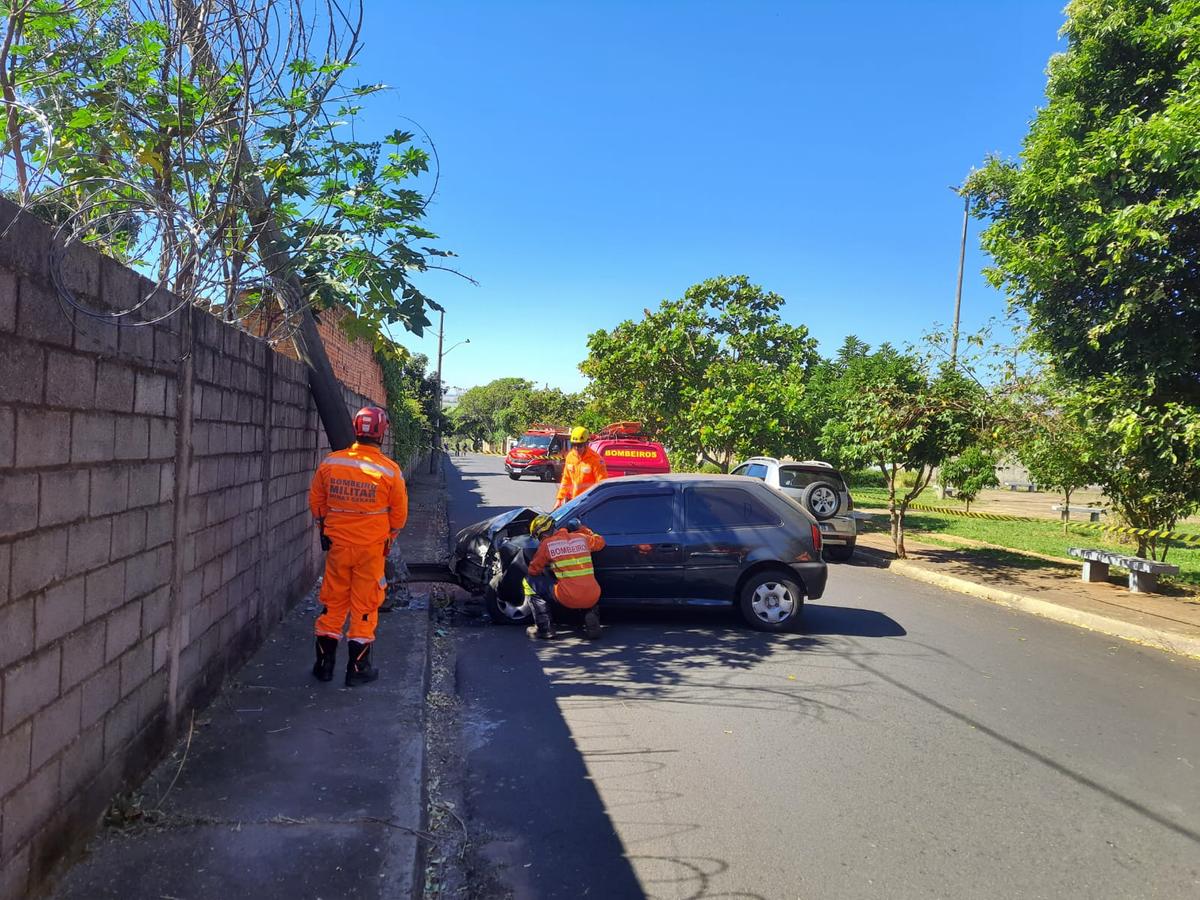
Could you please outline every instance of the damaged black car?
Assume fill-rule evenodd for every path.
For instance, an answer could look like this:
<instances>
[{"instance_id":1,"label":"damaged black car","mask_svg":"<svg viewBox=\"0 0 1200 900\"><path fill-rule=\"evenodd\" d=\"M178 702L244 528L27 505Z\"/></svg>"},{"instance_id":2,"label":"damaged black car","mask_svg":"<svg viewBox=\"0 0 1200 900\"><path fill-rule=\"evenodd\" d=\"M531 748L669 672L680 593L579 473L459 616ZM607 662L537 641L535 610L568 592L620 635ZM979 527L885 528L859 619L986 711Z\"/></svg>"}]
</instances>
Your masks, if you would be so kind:
<instances>
[{"instance_id":1,"label":"damaged black car","mask_svg":"<svg viewBox=\"0 0 1200 900\"><path fill-rule=\"evenodd\" d=\"M749 625L763 631L785 631L799 625L804 600L821 598L828 574L822 557L819 525L799 504L755 479L737 476L649 475L606 480L552 513L558 523L575 516L606 540L607 546L593 556L603 606L736 605ZM457 536L452 568L461 585L483 593L490 618L501 624L526 624L532 620L524 599L522 582L536 543L528 534L529 522L541 511L523 506L465 528Z\"/></svg>"}]
</instances>

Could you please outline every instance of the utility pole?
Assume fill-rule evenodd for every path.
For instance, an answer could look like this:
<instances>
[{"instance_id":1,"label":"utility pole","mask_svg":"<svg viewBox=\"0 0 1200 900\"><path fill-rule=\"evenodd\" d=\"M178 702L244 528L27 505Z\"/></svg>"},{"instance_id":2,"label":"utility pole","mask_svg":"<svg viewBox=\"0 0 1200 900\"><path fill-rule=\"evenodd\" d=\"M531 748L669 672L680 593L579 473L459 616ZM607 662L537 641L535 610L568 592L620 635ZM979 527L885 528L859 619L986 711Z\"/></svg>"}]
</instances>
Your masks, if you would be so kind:
<instances>
[{"instance_id":1,"label":"utility pole","mask_svg":"<svg viewBox=\"0 0 1200 900\"><path fill-rule=\"evenodd\" d=\"M956 368L960 321L961 300L965 261L965 252L968 232L969 212L969 197L964 188L951 188L963 194L964 206L959 265L958 269L957 284L951 342L951 369Z\"/></svg>"},{"instance_id":2,"label":"utility pole","mask_svg":"<svg viewBox=\"0 0 1200 900\"><path fill-rule=\"evenodd\" d=\"M433 445L431 449L429 473L436 473L437 459L441 444L443 392L442 375L442 369L445 309L441 306L431 302L430 305L439 311L438 352L438 359L436 379L437 389L437 400L434 425Z\"/></svg>"}]
</instances>

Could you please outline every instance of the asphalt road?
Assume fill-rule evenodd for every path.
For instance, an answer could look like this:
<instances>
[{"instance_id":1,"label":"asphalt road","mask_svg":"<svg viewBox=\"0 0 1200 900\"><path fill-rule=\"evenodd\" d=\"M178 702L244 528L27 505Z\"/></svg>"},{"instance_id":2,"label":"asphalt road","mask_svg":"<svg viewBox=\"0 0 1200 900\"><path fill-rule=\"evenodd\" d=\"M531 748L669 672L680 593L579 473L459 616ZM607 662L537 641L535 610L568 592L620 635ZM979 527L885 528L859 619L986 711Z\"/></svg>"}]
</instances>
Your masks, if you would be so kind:
<instances>
[{"instance_id":1,"label":"asphalt road","mask_svg":"<svg viewBox=\"0 0 1200 900\"><path fill-rule=\"evenodd\" d=\"M572 635L552 644L532 644L518 628L457 628L458 682L467 724L467 819L483 842L478 861L518 898L840 898L844 897L1165 898L1200 896L1200 664L920 584L860 561L832 566L826 596L806 608L803 631L781 636L757 634L723 611L606 614L604 639L592 645ZM554 486L507 479L497 456L456 458L449 479L455 527L517 505L550 505Z\"/></svg>"}]
</instances>

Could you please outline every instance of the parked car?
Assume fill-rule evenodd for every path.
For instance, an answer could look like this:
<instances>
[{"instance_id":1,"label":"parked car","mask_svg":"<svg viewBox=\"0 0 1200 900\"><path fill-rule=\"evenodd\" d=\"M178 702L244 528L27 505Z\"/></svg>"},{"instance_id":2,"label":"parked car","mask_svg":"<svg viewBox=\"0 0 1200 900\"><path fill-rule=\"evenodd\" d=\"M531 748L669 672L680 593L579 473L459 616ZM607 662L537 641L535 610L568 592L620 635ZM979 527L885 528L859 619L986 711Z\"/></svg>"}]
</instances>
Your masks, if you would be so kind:
<instances>
[{"instance_id":1,"label":"parked car","mask_svg":"<svg viewBox=\"0 0 1200 900\"><path fill-rule=\"evenodd\" d=\"M760 479L767 485L796 500L818 521L823 538L826 558L837 561L848 561L854 552L857 532L856 521L852 515L853 500L842 474L827 462L813 461L790 462L764 456L750 458L737 466L731 474Z\"/></svg>"},{"instance_id":2,"label":"parked car","mask_svg":"<svg viewBox=\"0 0 1200 900\"><path fill-rule=\"evenodd\" d=\"M804 600L821 598L828 573L821 555L821 533L817 522L793 500L753 479L695 475L647 475L605 480L551 513L558 523L575 516L606 539L607 547L592 556L602 591L602 605L737 605L748 624L763 631L782 631L798 624ZM521 585L534 543L528 534L528 524L539 511L525 506L480 522L458 532L452 567L462 585L482 591L494 622L523 625L530 620Z\"/></svg>"}]
</instances>

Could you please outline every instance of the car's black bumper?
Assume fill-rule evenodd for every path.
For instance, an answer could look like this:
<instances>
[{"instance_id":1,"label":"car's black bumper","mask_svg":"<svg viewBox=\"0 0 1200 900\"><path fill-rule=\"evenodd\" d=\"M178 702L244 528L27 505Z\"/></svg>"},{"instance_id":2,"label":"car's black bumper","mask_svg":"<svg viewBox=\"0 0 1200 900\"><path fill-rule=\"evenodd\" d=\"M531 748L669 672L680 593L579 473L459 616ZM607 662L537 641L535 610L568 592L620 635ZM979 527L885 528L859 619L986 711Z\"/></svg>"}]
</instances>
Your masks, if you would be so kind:
<instances>
[{"instance_id":1,"label":"car's black bumper","mask_svg":"<svg viewBox=\"0 0 1200 900\"><path fill-rule=\"evenodd\" d=\"M819 599L823 595L827 580L828 568L824 562L793 563L791 567L796 573L804 586L806 598L812 600Z\"/></svg>"}]
</instances>

